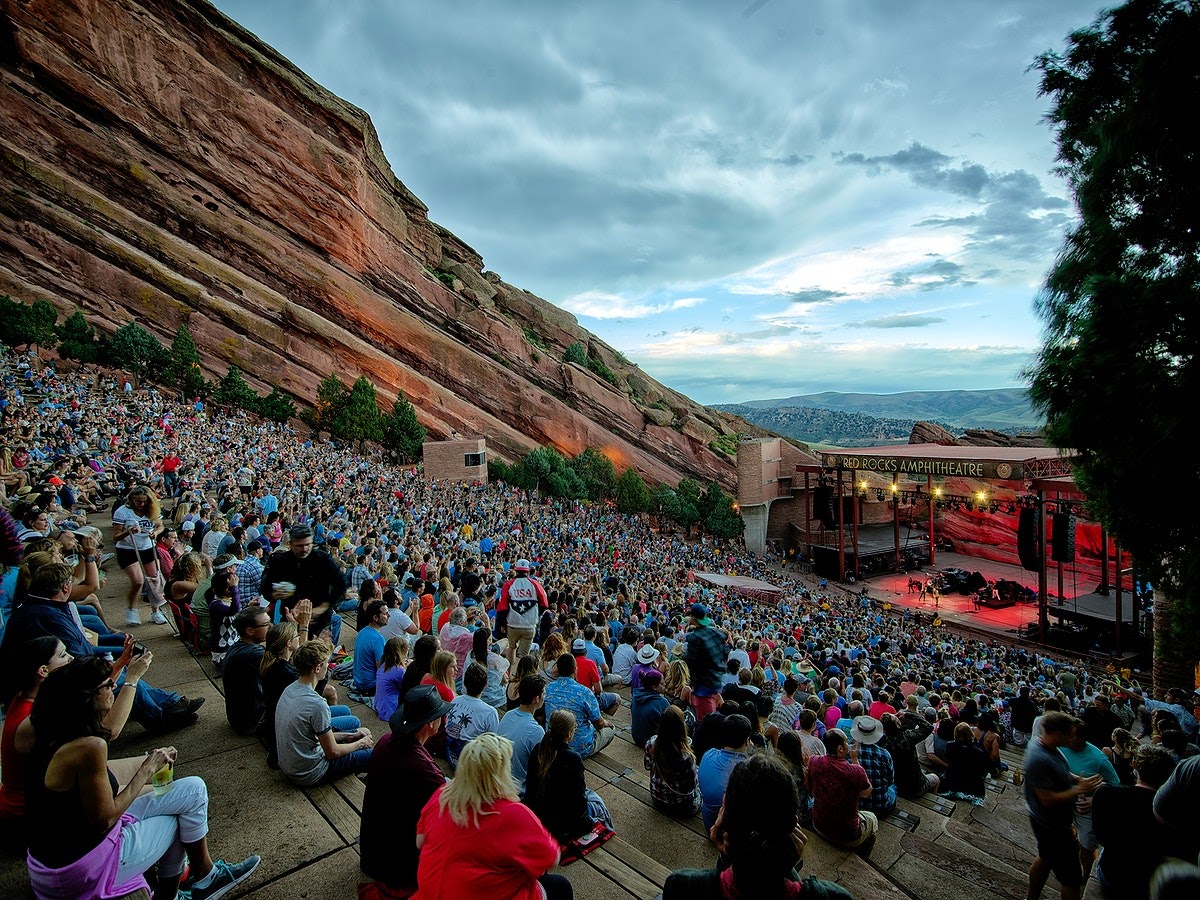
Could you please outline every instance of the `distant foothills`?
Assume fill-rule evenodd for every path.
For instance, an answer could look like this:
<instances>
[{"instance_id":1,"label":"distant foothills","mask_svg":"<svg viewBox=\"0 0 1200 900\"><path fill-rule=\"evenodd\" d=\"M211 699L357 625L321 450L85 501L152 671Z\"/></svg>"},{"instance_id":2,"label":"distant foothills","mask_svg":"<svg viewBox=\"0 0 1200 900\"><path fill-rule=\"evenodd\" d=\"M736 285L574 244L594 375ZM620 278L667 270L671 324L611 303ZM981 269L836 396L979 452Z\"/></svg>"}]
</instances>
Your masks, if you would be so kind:
<instances>
[{"instance_id":1,"label":"distant foothills","mask_svg":"<svg viewBox=\"0 0 1200 900\"><path fill-rule=\"evenodd\" d=\"M890 394L843 393L831 392L741 403L713 405L714 409L738 415L755 425L813 446L867 447L908 442L915 422L932 422L955 434L973 430L990 430L1012 435L1035 433L1045 424L1032 407L1025 389L1011 389L974 391L919 391Z\"/></svg>"}]
</instances>

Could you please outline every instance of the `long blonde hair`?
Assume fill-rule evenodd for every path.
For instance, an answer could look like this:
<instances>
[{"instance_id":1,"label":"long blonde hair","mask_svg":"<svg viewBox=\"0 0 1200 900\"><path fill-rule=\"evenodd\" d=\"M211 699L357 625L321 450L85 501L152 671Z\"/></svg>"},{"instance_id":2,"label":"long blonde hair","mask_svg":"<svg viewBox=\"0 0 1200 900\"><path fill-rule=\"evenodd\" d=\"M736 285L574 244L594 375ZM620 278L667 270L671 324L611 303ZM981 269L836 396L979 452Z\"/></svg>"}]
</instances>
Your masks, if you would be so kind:
<instances>
[{"instance_id":1,"label":"long blonde hair","mask_svg":"<svg viewBox=\"0 0 1200 900\"><path fill-rule=\"evenodd\" d=\"M455 680L451 674L450 667L457 662L457 657L453 652L445 650L438 650L431 659L429 673L432 679L453 690Z\"/></svg>"},{"instance_id":2,"label":"long blonde hair","mask_svg":"<svg viewBox=\"0 0 1200 900\"><path fill-rule=\"evenodd\" d=\"M459 827L478 826L480 816L495 814L486 808L501 799L517 801L520 793L511 773L513 745L508 739L493 733L484 733L469 741L461 751L454 777L443 789L439 799L441 812L447 812Z\"/></svg>"},{"instance_id":3,"label":"long blonde hair","mask_svg":"<svg viewBox=\"0 0 1200 900\"><path fill-rule=\"evenodd\" d=\"M148 487L144 485L138 485L131 489L126 499L126 505L133 511L133 497L141 493L147 497L148 503L145 518L153 522L157 522L161 520L161 507L159 499L155 493Z\"/></svg>"},{"instance_id":4,"label":"long blonde hair","mask_svg":"<svg viewBox=\"0 0 1200 900\"><path fill-rule=\"evenodd\" d=\"M669 698L677 697L685 687L689 686L690 680L690 673L686 661L679 659L675 659L670 663L662 685L662 693Z\"/></svg>"}]
</instances>

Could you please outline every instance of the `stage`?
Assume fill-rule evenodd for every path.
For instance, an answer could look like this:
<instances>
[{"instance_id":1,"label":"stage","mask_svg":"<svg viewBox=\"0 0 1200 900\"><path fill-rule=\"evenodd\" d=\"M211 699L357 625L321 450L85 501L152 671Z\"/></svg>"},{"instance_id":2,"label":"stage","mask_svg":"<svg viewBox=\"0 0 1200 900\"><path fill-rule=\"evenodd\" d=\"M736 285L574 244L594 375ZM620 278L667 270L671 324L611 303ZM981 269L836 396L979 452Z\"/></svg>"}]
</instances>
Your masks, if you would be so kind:
<instances>
[{"instance_id":1,"label":"stage","mask_svg":"<svg viewBox=\"0 0 1200 900\"><path fill-rule=\"evenodd\" d=\"M907 609L927 620L937 615L946 626L968 629L1009 641L1020 639L1037 640L1038 605L1036 601L1037 574L1021 567L939 550L936 567L905 573L886 573L867 577L863 582L871 599L891 603L894 609ZM1059 602L1052 598L1047 608L1050 629L1046 641L1060 648L1086 652L1093 648L1097 627L1104 645L1111 645L1116 599L1114 591L1108 595L1088 594ZM984 580L1014 582L1029 590L1022 592L1032 600L997 608L976 604L974 593L945 592L935 599L928 597L922 602L919 592L909 590L910 579L928 582L941 571L950 567L982 575ZM1123 592L1123 646L1131 629L1132 595ZM838 586L847 593L857 593L858 585ZM1052 571L1051 585L1058 581Z\"/></svg>"}]
</instances>

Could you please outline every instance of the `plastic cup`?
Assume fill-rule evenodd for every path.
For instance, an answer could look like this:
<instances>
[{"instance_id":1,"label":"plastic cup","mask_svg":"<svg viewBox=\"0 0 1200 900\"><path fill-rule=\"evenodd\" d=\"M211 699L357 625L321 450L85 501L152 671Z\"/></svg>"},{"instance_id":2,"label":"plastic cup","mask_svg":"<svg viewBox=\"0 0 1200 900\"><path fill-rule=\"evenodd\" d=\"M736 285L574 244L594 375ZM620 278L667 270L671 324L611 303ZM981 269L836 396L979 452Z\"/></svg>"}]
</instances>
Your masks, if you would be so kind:
<instances>
[{"instance_id":1,"label":"plastic cup","mask_svg":"<svg viewBox=\"0 0 1200 900\"><path fill-rule=\"evenodd\" d=\"M173 766L169 763L158 770L152 776L152 781L153 793L157 796L162 796L171 790L173 786Z\"/></svg>"}]
</instances>

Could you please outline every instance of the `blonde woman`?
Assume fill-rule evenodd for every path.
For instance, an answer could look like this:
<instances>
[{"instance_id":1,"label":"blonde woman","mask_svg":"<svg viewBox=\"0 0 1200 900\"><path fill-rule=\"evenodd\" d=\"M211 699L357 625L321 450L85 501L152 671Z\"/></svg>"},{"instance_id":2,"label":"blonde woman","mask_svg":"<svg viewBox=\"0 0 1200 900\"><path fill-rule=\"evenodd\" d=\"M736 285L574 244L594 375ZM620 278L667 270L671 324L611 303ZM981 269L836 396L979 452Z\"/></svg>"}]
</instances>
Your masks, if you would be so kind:
<instances>
[{"instance_id":1,"label":"blonde woman","mask_svg":"<svg viewBox=\"0 0 1200 900\"><path fill-rule=\"evenodd\" d=\"M430 662L429 673L422 678L421 683L434 685L444 702L451 702L456 698L455 687L458 665L456 655L451 651L439 649L433 656ZM445 731L441 730L426 742L426 748L434 756L445 755Z\"/></svg>"},{"instance_id":2,"label":"blonde woman","mask_svg":"<svg viewBox=\"0 0 1200 900\"><path fill-rule=\"evenodd\" d=\"M159 573L155 541L162 528L162 518L159 500L149 488L138 484L131 490L125 503L114 511L112 517L113 537L118 563L129 579L125 625L141 625L141 618L137 605L144 583L155 584ZM164 600L153 608L151 620L154 624L166 624L167 620L161 610Z\"/></svg>"},{"instance_id":3,"label":"blonde woman","mask_svg":"<svg viewBox=\"0 0 1200 900\"><path fill-rule=\"evenodd\" d=\"M415 900L429 900L440 895L444 885L454 883L456 894L511 898L518 900L563 900L572 896L571 884L561 876L546 874L559 861L559 847L531 810L518 801L518 789L511 772L512 742L488 732L465 744L454 779L438 789L423 810L417 826L416 843L420 851Z\"/></svg>"}]
</instances>

